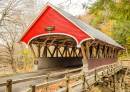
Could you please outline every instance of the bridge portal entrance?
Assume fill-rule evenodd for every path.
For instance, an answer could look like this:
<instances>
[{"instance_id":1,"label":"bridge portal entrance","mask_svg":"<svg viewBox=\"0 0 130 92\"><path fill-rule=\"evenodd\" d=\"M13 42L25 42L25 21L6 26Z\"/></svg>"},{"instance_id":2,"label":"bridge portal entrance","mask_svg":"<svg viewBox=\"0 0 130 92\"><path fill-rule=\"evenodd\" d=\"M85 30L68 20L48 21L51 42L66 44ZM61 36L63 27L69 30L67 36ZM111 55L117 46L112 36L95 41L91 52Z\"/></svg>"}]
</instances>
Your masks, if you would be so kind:
<instances>
[{"instance_id":1,"label":"bridge portal entrance","mask_svg":"<svg viewBox=\"0 0 130 92\"><path fill-rule=\"evenodd\" d=\"M51 34L49 35L41 35L33 38L29 43L29 45L32 50L35 57L34 58L34 64L35 70L40 69L47 68L64 67L68 67L82 65L82 57L81 48L77 48L77 43L74 38L73 38L69 36L58 34ZM34 47L37 48L37 51L34 51Z\"/></svg>"}]
</instances>

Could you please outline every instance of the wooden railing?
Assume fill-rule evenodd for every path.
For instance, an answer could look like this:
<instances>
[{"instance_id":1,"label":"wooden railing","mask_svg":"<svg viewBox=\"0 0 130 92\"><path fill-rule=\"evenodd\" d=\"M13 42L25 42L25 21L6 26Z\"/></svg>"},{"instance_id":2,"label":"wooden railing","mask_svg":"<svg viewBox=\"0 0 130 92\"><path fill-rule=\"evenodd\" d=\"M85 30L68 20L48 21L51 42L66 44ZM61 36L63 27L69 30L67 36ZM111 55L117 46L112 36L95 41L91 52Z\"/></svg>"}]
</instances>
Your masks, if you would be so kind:
<instances>
[{"instance_id":1,"label":"wooden railing","mask_svg":"<svg viewBox=\"0 0 130 92\"><path fill-rule=\"evenodd\" d=\"M69 70L61 72L50 74L49 73L45 75L33 77L17 80L13 80L13 81L10 79L6 81L8 82L0 83L0 87L5 86L6 86L6 92L12 92L12 84L13 84L29 81L39 79L45 78L46 79L46 83L41 84L37 85L30 85L30 90L29 88L28 92L35 92L36 90L45 88L46 92L49 92L49 86L53 85L58 83L65 82L66 86L58 90L60 91L58 92L65 91L67 92L70 91L72 92L72 88L78 85L82 84L82 90L86 90L91 88L89 87L95 82L100 81L102 77L108 75L106 76L110 76L119 71L123 68L122 63L124 62L116 62L118 63L108 64L110 65L105 65L98 67L95 68L87 71L85 72L83 72L83 70L84 67L71 70ZM49 78L57 75L61 75L59 74L65 74L66 77L56 80L52 81L49 81ZM72 78L73 79L78 77L81 77L81 79L80 79L76 82L72 84L69 84L69 82ZM76 75L69 76L69 73L73 72L77 72L75 71L82 71L82 72L78 73L80 74L74 74ZM89 83L88 81L92 79L93 78L94 78L93 83ZM85 84L87 84L87 88L85 88Z\"/></svg>"},{"instance_id":2,"label":"wooden railing","mask_svg":"<svg viewBox=\"0 0 130 92\"><path fill-rule=\"evenodd\" d=\"M30 92L35 92L37 90L41 89L46 88L46 92L49 92L49 86L62 82L64 82L65 80L66 85L65 87L59 90L59 92L65 92L63 91L70 92L68 91L73 92L72 90L73 86L76 86L82 84L82 90L85 90L90 89L91 84L89 84L88 80L92 78L94 78L94 81L93 82L101 81L101 79L102 77L108 75L106 76L110 76L112 75L116 72L122 69L123 67L121 63L122 62L118 62L113 64L101 66L94 69L90 70L86 72L81 72L81 73L70 76L69 77L67 73L65 78L63 78L53 81L48 82L38 85L33 85L29 86L32 87L27 91ZM77 81L77 83L74 83L73 85L71 84L70 86L69 82L71 79L76 78L78 77L81 77L81 80ZM89 75L89 73L92 73L90 72L94 72L94 74ZM85 88L85 84L87 84L87 89ZM99 69L100 71L101 72L97 72ZM101 68L103 70L100 70Z\"/></svg>"},{"instance_id":3,"label":"wooden railing","mask_svg":"<svg viewBox=\"0 0 130 92\"><path fill-rule=\"evenodd\" d=\"M26 78L17 80L13 80L13 81L10 79L7 80L7 82L0 83L0 87L5 86L6 86L6 92L12 92L12 84L17 84L18 83L25 82L33 80L41 79L45 78L47 82L50 76L51 77L52 77L57 75L69 73L79 71L83 68L76 68L78 69L74 69L61 72L50 74L47 73L46 75L39 76Z\"/></svg>"}]
</instances>

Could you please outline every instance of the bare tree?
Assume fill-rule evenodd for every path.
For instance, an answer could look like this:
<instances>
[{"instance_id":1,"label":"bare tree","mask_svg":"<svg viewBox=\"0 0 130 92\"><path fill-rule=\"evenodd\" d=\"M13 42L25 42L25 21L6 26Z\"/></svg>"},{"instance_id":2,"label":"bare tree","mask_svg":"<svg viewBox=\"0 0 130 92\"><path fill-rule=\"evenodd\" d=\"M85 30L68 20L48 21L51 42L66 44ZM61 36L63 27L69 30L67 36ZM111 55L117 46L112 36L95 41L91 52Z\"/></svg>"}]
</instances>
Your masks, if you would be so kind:
<instances>
[{"instance_id":1,"label":"bare tree","mask_svg":"<svg viewBox=\"0 0 130 92\"><path fill-rule=\"evenodd\" d=\"M5 49L1 51L0 52L0 57L2 57L8 64L9 62L12 67L13 72L17 72L16 67L15 59L16 55L15 51L16 52L18 50L19 46L16 42L16 41L23 31L24 29L25 31L25 26L27 26L28 22L24 21L23 22L24 15L29 8L28 9L29 4L30 4L31 7L31 3L30 3L26 4L26 0L0 0L0 17L1 15L0 20L0 47Z\"/></svg>"}]
</instances>

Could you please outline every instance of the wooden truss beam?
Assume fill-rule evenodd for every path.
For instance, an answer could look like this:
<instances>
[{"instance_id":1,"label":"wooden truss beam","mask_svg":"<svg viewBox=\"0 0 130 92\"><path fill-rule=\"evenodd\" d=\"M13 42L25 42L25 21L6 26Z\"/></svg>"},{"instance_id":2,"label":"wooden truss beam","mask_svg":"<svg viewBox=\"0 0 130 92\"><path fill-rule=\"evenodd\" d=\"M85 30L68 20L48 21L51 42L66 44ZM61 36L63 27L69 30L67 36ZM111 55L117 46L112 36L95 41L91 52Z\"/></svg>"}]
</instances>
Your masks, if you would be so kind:
<instances>
[{"instance_id":1,"label":"wooden truss beam","mask_svg":"<svg viewBox=\"0 0 130 92\"><path fill-rule=\"evenodd\" d=\"M41 44L41 46L45 45L47 41L48 41L50 37L47 37L45 41Z\"/></svg>"},{"instance_id":2,"label":"wooden truss beam","mask_svg":"<svg viewBox=\"0 0 130 92\"><path fill-rule=\"evenodd\" d=\"M34 50L32 46L32 44L29 45L34 57L36 57Z\"/></svg>"},{"instance_id":3,"label":"wooden truss beam","mask_svg":"<svg viewBox=\"0 0 130 92\"><path fill-rule=\"evenodd\" d=\"M40 57L40 52L41 46L40 48L40 43L38 43L38 57Z\"/></svg>"},{"instance_id":4,"label":"wooden truss beam","mask_svg":"<svg viewBox=\"0 0 130 92\"><path fill-rule=\"evenodd\" d=\"M81 49L83 57L83 59L87 59L85 52L85 50L82 42L81 47Z\"/></svg>"},{"instance_id":5,"label":"wooden truss beam","mask_svg":"<svg viewBox=\"0 0 130 92\"><path fill-rule=\"evenodd\" d=\"M47 57L47 46L45 44L43 52L42 57Z\"/></svg>"},{"instance_id":6,"label":"wooden truss beam","mask_svg":"<svg viewBox=\"0 0 130 92\"><path fill-rule=\"evenodd\" d=\"M90 42L88 41L86 41L86 58L89 59L90 57L89 47L90 45L89 46Z\"/></svg>"}]
</instances>

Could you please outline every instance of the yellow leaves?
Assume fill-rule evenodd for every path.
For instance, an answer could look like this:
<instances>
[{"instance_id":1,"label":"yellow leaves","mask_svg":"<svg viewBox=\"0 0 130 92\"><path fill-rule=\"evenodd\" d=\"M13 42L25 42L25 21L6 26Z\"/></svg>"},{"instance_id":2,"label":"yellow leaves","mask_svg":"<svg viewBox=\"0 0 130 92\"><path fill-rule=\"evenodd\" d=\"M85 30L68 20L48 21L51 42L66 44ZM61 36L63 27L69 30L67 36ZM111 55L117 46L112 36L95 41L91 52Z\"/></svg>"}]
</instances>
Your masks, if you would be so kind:
<instances>
[{"instance_id":1,"label":"yellow leaves","mask_svg":"<svg viewBox=\"0 0 130 92\"><path fill-rule=\"evenodd\" d=\"M24 54L28 54L28 50L25 49L24 52Z\"/></svg>"},{"instance_id":2,"label":"yellow leaves","mask_svg":"<svg viewBox=\"0 0 130 92\"><path fill-rule=\"evenodd\" d=\"M100 13L99 9L98 11L97 9L94 13L94 15L99 15Z\"/></svg>"},{"instance_id":3,"label":"yellow leaves","mask_svg":"<svg viewBox=\"0 0 130 92\"><path fill-rule=\"evenodd\" d=\"M105 24L101 29L101 31L107 35L111 38L113 39L113 37L111 35L111 29L114 23L114 21L108 20Z\"/></svg>"}]
</instances>

